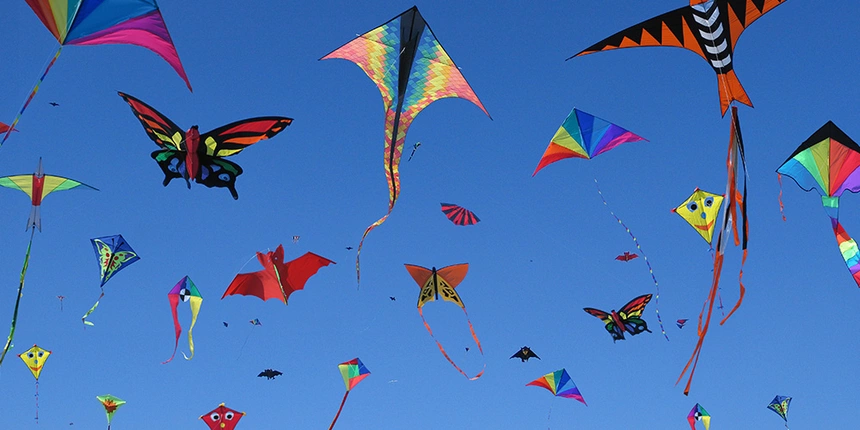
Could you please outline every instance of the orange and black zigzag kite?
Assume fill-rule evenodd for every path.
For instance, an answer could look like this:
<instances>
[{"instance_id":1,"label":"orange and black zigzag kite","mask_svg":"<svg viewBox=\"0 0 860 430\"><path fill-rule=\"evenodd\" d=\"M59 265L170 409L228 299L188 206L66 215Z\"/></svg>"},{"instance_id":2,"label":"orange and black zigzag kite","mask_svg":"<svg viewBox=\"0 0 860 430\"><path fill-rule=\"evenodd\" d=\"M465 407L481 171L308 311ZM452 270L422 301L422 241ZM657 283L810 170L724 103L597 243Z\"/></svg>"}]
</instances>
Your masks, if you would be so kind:
<instances>
[{"instance_id":1,"label":"orange and black zigzag kite","mask_svg":"<svg viewBox=\"0 0 860 430\"><path fill-rule=\"evenodd\" d=\"M734 100L752 107L751 102L735 74L733 67L733 52L739 36L754 21L787 0L690 0L690 5L655 17L621 31L587 48L568 59L596 52L622 48L648 46L665 46L685 48L697 54L708 61L717 74L722 115L725 114L730 104Z\"/></svg>"}]
</instances>

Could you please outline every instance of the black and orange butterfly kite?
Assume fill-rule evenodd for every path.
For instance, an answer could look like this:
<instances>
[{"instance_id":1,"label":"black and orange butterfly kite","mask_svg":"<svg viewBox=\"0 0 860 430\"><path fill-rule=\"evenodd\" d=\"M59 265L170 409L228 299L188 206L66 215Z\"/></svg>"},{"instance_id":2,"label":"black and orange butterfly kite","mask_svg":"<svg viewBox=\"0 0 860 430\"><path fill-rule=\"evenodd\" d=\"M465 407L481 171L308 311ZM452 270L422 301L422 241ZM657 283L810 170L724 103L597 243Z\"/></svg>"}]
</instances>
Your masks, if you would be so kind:
<instances>
[{"instance_id":1,"label":"black and orange butterfly kite","mask_svg":"<svg viewBox=\"0 0 860 430\"><path fill-rule=\"evenodd\" d=\"M587 48L568 59L596 52L622 48L650 46L664 46L685 48L706 59L717 74L721 107L721 112L724 116L732 101L737 101L752 107L752 103L743 88L734 71L733 52L741 33L753 22L787 0L690 0L689 5L663 14L623 30Z\"/></svg>"},{"instance_id":2,"label":"black and orange butterfly kite","mask_svg":"<svg viewBox=\"0 0 860 430\"><path fill-rule=\"evenodd\" d=\"M185 180L190 190L192 180L207 187L223 187L229 190L234 199L239 199L235 187L236 178L244 172L239 165L223 158L240 152L249 146L261 140L275 136L292 123L292 118L271 116L246 119L234 122L203 134L199 133L197 125L192 126L188 131L184 131L164 115L142 101L130 95L119 92L118 94L129 104L133 112L143 126L148 136L161 148L151 154L161 168L165 176L163 183L165 187L173 179L181 178Z\"/></svg>"}]
</instances>

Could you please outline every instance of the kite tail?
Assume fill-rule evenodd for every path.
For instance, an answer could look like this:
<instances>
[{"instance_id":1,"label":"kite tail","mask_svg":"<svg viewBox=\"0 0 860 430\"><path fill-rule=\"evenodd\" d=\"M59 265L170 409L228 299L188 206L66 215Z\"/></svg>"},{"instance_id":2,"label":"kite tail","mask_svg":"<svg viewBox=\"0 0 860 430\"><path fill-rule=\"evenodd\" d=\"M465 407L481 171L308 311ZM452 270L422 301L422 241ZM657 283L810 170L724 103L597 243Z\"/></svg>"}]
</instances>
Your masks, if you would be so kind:
<instances>
[{"instance_id":1,"label":"kite tail","mask_svg":"<svg viewBox=\"0 0 860 430\"><path fill-rule=\"evenodd\" d=\"M350 391L348 390L347 390L343 398L339 408L328 430L332 430L336 422L337 421L342 410L348 395Z\"/></svg>"},{"instance_id":2,"label":"kite tail","mask_svg":"<svg viewBox=\"0 0 860 430\"><path fill-rule=\"evenodd\" d=\"M834 223L833 228L840 251L844 260L856 283L860 288L860 251L855 240L851 238L838 221L833 219Z\"/></svg>"},{"instance_id":3,"label":"kite tail","mask_svg":"<svg viewBox=\"0 0 860 430\"><path fill-rule=\"evenodd\" d=\"M9 349L11 348L16 328L20 301L24 284L25 276L28 268L30 255L31 247L35 232L35 228L31 233L21 273L18 291L13 313L10 331L7 341L2 352L0 355L0 365L1 365Z\"/></svg>"},{"instance_id":4,"label":"kite tail","mask_svg":"<svg viewBox=\"0 0 860 430\"><path fill-rule=\"evenodd\" d=\"M36 413L35 418L36 424L38 424L39 416L39 384L38 380L36 380L35 385L35 399Z\"/></svg>"},{"instance_id":5,"label":"kite tail","mask_svg":"<svg viewBox=\"0 0 860 430\"><path fill-rule=\"evenodd\" d=\"M101 299L104 295L104 291L102 287L101 293L94 305L82 316L82 322L87 326L94 326L94 323L91 322L86 320L87 317L94 312L99 305Z\"/></svg>"},{"instance_id":6,"label":"kite tail","mask_svg":"<svg viewBox=\"0 0 860 430\"><path fill-rule=\"evenodd\" d=\"M551 430L550 426L551 418L552 406L552 402L548 413L548 430Z\"/></svg>"},{"instance_id":7,"label":"kite tail","mask_svg":"<svg viewBox=\"0 0 860 430\"><path fill-rule=\"evenodd\" d=\"M177 309L179 301L179 296L172 294L168 294L169 302L170 302L173 319L175 336L175 345L173 353L170 358L160 364L165 364L170 362L175 357L175 353L178 348L178 343L181 333L181 326L178 320L178 316Z\"/></svg>"},{"instance_id":8,"label":"kite tail","mask_svg":"<svg viewBox=\"0 0 860 430\"><path fill-rule=\"evenodd\" d=\"M24 104L6 132L0 142L0 147L4 144L19 121L22 115L38 91L42 82L58 58L62 50L63 46L61 44L56 53L50 61L43 73L34 86Z\"/></svg>"},{"instance_id":9,"label":"kite tail","mask_svg":"<svg viewBox=\"0 0 860 430\"><path fill-rule=\"evenodd\" d=\"M193 329L196 322L200 307L202 303L202 298L198 297L190 297L190 304L192 315L192 320L188 332L190 356L186 356L183 351L183 357L187 360L191 360L194 355L194 346L192 334Z\"/></svg>"},{"instance_id":10,"label":"kite tail","mask_svg":"<svg viewBox=\"0 0 860 430\"><path fill-rule=\"evenodd\" d=\"M625 230L629 235L633 241L646 264L656 289L655 306L655 310L662 333L668 342L669 339L663 325L659 310L659 300L660 294L659 285L654 274L653 269L647 257L641 247L637 239L630 230L616 214L611 210L599 187L597 179L594 179L595 185L603 203L610 213L615 219Z\"/></svg>"},{"instance_id":11,"label":"kite tail","mask_svg":"<svg viewBox=\"0 0 860 430\"><path fill-rule=\"evenodd\" d=\"M471 381L476 380L482 376L486 367L486 362L480 372L473 377L468 376L449 356L442 345L435 337L431 328L424 317L422 307L417 309L426 329L436 343L440 351L449 363L461 374ZM465 308L463 308L465 315L466 313L467 320L471 334L482 356L483 356L483 350L466 312Z\"/></svg>"},{"instance_id":12,"label":"kite tail","mask_svg":"<svg viewBox=\"0 0 860 430\"><path fill-rule=\"evenodd\" d=\"M777 172L777 175L779 186L778 202L779 202L780 213L784 222L786 221L786 217L784 213L784 204L782 200L782 196L783 192L782 187L781 174Z\"/></svg>"},{"instance_id":13,"label":"kite tail","mask_svg":"<svg viewBox=\"0 0 860 430\"><path fill-rule=\"evenodd\" d=\"M391 211L393 208L393 203L389 208L388 212L381 218L366 228L361 240L357 249L356 260L356 268L357 282L360 287L360 255L363 245L363 243L369 232L376 228L378 226L385 222L385 221L391 213Z\"/></svg>"}]
</instances>

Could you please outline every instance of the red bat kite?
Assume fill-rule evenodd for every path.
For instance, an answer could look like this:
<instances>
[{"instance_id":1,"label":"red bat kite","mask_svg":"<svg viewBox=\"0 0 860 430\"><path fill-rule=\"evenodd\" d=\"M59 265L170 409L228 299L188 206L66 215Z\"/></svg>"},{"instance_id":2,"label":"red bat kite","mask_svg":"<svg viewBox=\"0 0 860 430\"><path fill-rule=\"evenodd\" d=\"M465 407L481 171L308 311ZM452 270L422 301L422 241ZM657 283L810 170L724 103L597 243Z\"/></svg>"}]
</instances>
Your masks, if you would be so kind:
<instances>
[{"instance_id":1,"label":"red bat kite","mask_svg":"<svg viewBox=\"0 0 860 430\"><path fill-rule=\"evenodd\" d=\"M280 245L275 251L264 254L257 252L257 257L264 270L237 275L223 295L222 299L229 295L239 294L255 296L265 301L274 298L278 299L287 304L289 296L295 291L303 289L308 279L315 274L321 268L335 262L310 252L292 261L284 262L284 247Z\"/></svg>"},{"instance_id":2,"label":"red bat kite","mask_svg":"<svg viewBox=\"0 0 860 430\"><path fill-rule=\"evenodd\" d=\"M626 262L636 258L638 258L638 254L634 253L626 252L626 251L622 254L617 256L615 259L620 261L624 261Z\"/></svg>"}]
</instances>

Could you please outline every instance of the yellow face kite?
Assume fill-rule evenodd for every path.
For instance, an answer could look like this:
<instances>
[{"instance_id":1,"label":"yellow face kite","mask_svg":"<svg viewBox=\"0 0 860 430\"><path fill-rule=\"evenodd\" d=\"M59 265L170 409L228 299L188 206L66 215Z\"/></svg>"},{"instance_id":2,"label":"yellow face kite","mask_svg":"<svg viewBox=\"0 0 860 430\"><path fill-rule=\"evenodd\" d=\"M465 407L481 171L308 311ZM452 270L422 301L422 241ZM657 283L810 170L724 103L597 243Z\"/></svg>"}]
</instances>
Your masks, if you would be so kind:
<instances>
[{"instance_id":1,"label":"yellow face kite","mask_svg":"<svg viewBox=\"0 0 860 430\"><path fill-rule=\"evenodd\" d=\"M38 380L45 362L50 355L51 351L46 350L35 345L23 353L18 355L28 367L36 380Z\"/></svg>"},{"instance_id":2,"label":"yellow face kite","mask_svg":"<svg viewBox=\"0 0 860 430\"><path fill-rule=\"evenodd\" d=\"M716 218L724 198L720 195L707 192L696 188L692 195L683 203L672 211L677 213L685 220L710 244L712 240Z\"/></svg>"}]
</instances>

